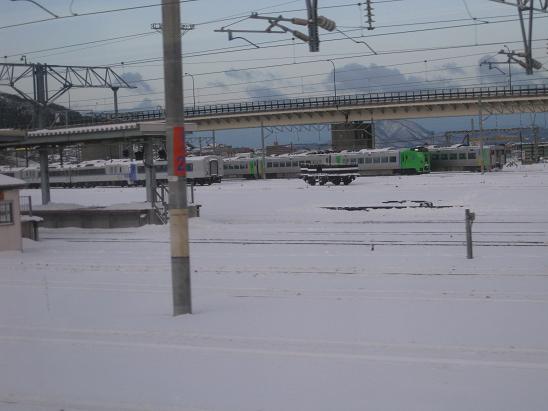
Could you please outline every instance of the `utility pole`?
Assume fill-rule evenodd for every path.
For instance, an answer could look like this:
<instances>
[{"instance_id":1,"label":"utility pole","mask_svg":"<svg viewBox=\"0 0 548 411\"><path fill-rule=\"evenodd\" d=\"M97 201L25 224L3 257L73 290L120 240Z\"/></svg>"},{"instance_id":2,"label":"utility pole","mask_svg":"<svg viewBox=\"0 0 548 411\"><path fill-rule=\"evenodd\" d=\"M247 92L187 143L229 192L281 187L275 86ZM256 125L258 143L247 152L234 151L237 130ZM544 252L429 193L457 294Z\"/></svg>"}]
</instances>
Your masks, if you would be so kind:
<instances>
[{"instance_id":1,"label":"utility pole","mask_svg":"<svg viewBox=\"0 0 548 411\"><path fill-rule=\"evenodd\" d=\"M189 245L187 196L186 191L186 147L184 131L184 105L183 100L181 35L180 30L180 2L170 0L162 0L162 13L165 92L166 122L166 143L168 155L168 170L171 258L172 285L173 297L173 316L192 313Z\"/></svg>"},{"instance_id":2,"label":"utility pole","mask_svg":"<svg viewBox=\"0 0 548 411\"><path fill-rule=\"evenodd\" d=\"M478 99L479 117L479 127L480 131L479 135L480 153L480 168L482 175L484 172L484 166L483 145L483 115L482 104L481 95Z\"/></svg>"},{"instance_id":3,"label":"utility pole","mask_svg":"<svg viewBox=\"0 0 548 411\"><path fill-rule=\"evenodd\" d=\"M262 155L262 179L266 179L266 154L265 143L264 126L262 122L261 123L261 135Z\"/></svg>"}]
</instances>

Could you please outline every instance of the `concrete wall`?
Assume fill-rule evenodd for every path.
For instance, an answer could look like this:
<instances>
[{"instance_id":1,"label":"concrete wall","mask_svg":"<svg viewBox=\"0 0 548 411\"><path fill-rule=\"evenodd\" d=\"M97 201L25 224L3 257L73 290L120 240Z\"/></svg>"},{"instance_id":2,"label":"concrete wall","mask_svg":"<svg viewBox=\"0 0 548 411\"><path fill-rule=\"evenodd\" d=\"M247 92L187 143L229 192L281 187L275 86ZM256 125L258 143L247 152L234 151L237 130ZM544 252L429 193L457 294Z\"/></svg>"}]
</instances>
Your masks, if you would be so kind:
<instances>
[{"instance_id":1,"label":"concrete wall","mask_svg":"<svg viewBox=\"0 0 548 411\"><path fill-rule=\"evenodd\" d=\"M0 190L0 200L12 202L12 205L14 224L0 224L0 251L13 250L22 251L22 236L20 218L19 190Z\"/></svg>"}]
</instances>

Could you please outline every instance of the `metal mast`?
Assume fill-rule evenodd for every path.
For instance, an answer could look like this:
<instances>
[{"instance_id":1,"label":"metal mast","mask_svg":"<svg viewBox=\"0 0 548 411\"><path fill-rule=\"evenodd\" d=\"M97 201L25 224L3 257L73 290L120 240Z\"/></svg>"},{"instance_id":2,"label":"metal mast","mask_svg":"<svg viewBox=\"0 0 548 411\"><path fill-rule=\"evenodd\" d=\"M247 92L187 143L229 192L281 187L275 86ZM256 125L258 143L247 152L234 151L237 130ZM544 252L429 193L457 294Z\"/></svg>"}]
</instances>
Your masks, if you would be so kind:
<instances>
[{"instance_id":1,"label":"metal mast","mask_svg":"<svg viewBox=\"0 0 548 411\"><path fill-rule=\"evenodd\" d=\"M548 12L548 0L489 0L495 2L509 5L517 7L518 11L524 46L524 50L523 57L525 58L525 62L521 64L526 70L527 75L533 74L533 70L542 68L542 64L533 58L532 53L533 22L534 18L534 12ZM538 7L536 6L538 2Z\"/></svg>"}]
</instances>

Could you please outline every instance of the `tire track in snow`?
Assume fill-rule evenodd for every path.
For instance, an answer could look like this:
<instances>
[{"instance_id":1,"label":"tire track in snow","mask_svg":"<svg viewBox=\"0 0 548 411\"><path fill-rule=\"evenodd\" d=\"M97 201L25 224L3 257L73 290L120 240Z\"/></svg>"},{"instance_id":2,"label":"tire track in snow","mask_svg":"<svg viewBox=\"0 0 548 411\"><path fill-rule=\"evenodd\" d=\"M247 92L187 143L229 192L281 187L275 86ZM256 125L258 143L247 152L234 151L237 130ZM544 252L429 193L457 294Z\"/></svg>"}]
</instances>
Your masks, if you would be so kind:
<instances>
[{"instance_id":1,"label":"tire track in snow","mask_svg":"<svg viewBox=\"0 0 548 411\"><path fill-rule=\"evenodd\" d=\"M336 350L337 347L314 344L309 343L304 345L290 344L286 340L281 344L271 340L265 341L260 345L254 344L243 346L244 341L240 340L227 346L227 341L217 344L210 340L199 339L193 342L183 338L178 341L158 341L154 342L130 340L114 340L64 337L53 337L6 335L0 335L0 343L7 344L17 344L20 349L22 344L33 345L33 350L37 349L37 345L68 345L75 349L91 349L99 347L106 347L122 350L137 350L136 355L140 355L140 350L159 350L188 351L249 356L270 356L295 358L301 360L314 359L342 361L340 360L404 364L416 364L426 366L442 366L504 368L548 371L548 358L545 356L533 355L531 359L527 354L517 355L513 358L507 353L500 354L483 351L484 359L478 359L477 352L460 352L450 357L445 355L433 356L431 352L411 352L400 348L400 352L396 349L385 347L375 349L355 350Z\"/></svg>"},{"instance_id":2,"label":"tire track in snow","mask_svg":"<svg viewBox=\"0 0 548 411\"><path fill-rule=\"evenodd\" d=\"M325 289L285 288L281 289L271 288L223 287L193 286L194 290L216 292L228 297L239 298L275 298L319 300L317 299L340 300L381 300L435 302L477 302L543 304L548 304L548 293L523 293L492 290L485 291L479 290L474 290L458 292L446 290L382 290L358 288L354 289ZM155 294L168 294L172 292L171 287L167 285L163 286L150 284L120 283L82 283L67 281L50 281L48 283L48 290L71 290L89 292L134 293ZM41 281L0 281L0 287L10 287L36 289L43 289L45 284Z\"/></svg>"}]
</instances>

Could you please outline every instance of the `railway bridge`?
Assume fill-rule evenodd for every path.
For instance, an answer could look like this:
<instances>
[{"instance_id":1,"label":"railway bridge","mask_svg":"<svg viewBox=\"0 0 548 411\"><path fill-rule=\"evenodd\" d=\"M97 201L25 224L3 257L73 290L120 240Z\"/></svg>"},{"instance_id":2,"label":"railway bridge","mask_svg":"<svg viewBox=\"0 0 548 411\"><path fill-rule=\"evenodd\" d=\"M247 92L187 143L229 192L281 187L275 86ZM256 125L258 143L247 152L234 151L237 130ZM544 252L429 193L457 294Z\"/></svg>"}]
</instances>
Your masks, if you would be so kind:
<instances>
[{"instance_id":1,"label":"railway bridge","mask_svg":"<svg viewBox=\"0 0 548 411\"><path fill-rule=\"evenodd\" d=\"M509 114L523 112L548 112L548 85L528 85L529 86L469 88L436 89L351 95L245 102L199 106L192 108L185 108L185 119L195 124L196 131L204 131L246 128L299 125L341 123L352 121L387 120L478 115L481 110L484 114ZM95 121L138 121L161 120L166 116L163 110L151 110L118 114L117 118L111 114L98 116Z\"/></svg>"}]
</instances>

